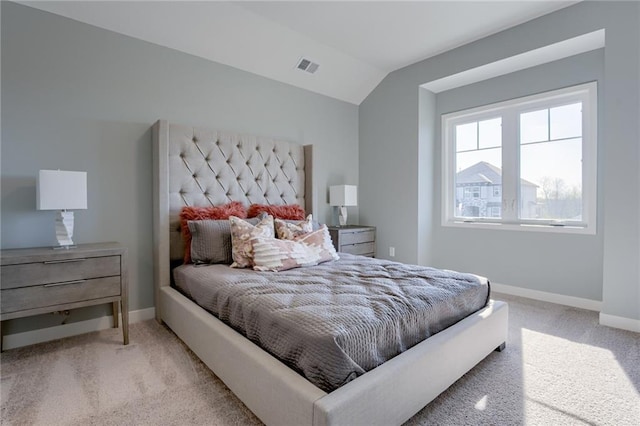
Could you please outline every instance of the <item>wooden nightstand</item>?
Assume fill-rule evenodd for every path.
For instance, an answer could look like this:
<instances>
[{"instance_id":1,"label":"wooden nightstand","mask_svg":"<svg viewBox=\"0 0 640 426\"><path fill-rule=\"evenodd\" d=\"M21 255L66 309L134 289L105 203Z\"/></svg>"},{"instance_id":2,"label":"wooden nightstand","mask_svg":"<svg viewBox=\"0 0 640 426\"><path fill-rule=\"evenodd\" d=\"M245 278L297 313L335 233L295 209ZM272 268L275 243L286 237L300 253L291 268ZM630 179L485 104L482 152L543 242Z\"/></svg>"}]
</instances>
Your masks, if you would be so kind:
<instances>
[{"instance_id":1,"label":"wooden nightstand","mask_svg":"<svg viewBox=\"0 0 640 426\"><path fill-rule=\"evenodd\" d=\"M348 226L332 226L328 227L336 251L371 257L375 257L376 251L375 243L376 235L376 228L371 226L346 225Z\"/></svg>"},{"instance_id":2,"label":"wooden nightstand","mask_svg":"<svg viewBox=\"0 0 640 426\"><path fill-rule=\"evenodd\" d=\"M128 345L128 276L126 248L117 243L100 243L96 244L83 244L71 249L54 249L50 247L1 250L0 255L0 321L39 314L78 308L86 306L108 303L113 303L114 328L118 328L118 311L121 304L124 345ZM2 338L0 329L0 343Z\"/></svg>"}]
</instances>

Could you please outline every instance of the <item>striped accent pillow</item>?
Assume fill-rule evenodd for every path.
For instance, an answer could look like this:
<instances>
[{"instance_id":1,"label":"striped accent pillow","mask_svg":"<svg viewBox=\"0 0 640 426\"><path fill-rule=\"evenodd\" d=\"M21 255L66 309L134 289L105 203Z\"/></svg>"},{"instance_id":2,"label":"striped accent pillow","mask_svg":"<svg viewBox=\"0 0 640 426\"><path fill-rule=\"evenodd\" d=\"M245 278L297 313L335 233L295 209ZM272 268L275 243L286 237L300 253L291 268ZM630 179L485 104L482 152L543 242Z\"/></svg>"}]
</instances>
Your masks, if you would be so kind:
<instances>
[{"instance_id":1,"label":"striped accent pillow","mask_svg":"<svg viewBox=\"0 0 640 426\"><path fill-rule=\"evenodd\" d=\"M191 235L191 261L196 264L225 264L229 265L233 262L232 253L231 226L229 220L196 220L187 222ZM243 219L252 225L257 225L262 218Z\"/></svg>"},{"instance_id":2,"label":"striped accent pillow","mask_svg":"<svg viewBox=\"0 0 640 426\"><path fill-rule=\"evenodd\" d=\"M216 206L203 207L191 206L186 206L182 208L179 215L181 226L181 231L184 243L184 264L191 263L191 258L190 253L192 236L188 226L188 221L193 220L216 220L227 219L232 215L237 217L246 218L246 210L243 204L236 201L234 201L227 204Z\"/></svg>"},{"instance_id":3,"label":"striped accent pillow","mask_svg":"<svg viewBox=\"0 0 640 426\"><path fill-rule=\"evenodd\" d=\"M325 262L339 259L331 240L330 235L326 226L322 225L321 229L291 240L285 240L272 238L256 237L251 240L253 251L253 269L259 271L282 271L298 267L313 266Z\"/></svg>"}]
</instances>

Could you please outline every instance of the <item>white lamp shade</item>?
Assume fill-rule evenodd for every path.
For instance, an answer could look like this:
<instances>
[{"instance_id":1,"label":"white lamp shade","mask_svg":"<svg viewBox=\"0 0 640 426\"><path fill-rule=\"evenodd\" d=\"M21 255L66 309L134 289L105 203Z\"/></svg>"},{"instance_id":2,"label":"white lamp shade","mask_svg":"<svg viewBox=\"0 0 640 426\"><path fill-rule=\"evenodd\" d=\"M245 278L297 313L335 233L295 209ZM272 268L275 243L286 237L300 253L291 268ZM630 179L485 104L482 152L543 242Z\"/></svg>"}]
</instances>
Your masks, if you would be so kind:
<instances>
[{"instance_id":1,"label":"white lamp shade","mask_svg":"<svg viewBox=\"0 0 640 426\"><path fill-rule=\"evenodd\" d=\"M87 209L87 173L85 172L52 170L40 170L37 183L37 210L64 210Z\"/></svg>"},{"instance_id":2,"label":"white lamp shade","mask_svg":"<svg viewBox=\"0 0 640 426\"><path fill-rule=\"evenodd\" d=\"M330 186L330 206L357 206L357 186L353 185L336 185L334 186Z\"/></svg>"}]
</instances>

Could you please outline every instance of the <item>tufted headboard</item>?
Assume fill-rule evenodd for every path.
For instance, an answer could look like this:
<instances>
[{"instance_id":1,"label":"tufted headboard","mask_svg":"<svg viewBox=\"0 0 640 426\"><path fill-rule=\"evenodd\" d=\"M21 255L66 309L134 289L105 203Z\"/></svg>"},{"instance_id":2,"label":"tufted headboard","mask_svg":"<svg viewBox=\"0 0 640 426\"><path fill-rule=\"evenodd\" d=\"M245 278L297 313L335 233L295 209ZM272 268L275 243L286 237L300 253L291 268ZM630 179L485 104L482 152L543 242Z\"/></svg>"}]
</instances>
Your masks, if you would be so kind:
<instances>
[{"instance_id":1,"label":"tufted headboard","mask_svg":"<svg viewBox=\"0 0 640 426\"><path fill-rule=\"evenodd\" d=\"M156 270L163 285L168 285L169 261L183 258L184 249L180 235L179 212L183 206L210 206L239 201L248 206L252 203L278 205L296 203L304 207L307 213L313 213L312 156L312 147L274 139L174 124L160 119L153 127L154 201L154 253L155 268L162 268L162 272Z\"/></svg>"}]
</instances>

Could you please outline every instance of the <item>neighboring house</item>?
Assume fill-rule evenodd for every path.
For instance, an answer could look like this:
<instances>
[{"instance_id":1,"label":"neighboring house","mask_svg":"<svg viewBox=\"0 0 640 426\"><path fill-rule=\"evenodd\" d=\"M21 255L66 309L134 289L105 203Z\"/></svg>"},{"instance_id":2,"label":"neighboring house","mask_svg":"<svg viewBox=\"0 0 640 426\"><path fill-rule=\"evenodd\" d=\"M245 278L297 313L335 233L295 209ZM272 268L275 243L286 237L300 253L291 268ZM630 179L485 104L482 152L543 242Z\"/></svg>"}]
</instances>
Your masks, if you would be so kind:
<instances>
[{"instance_id":1,"label":"neighboring house","mask_svg":"<svg viewBox=\"0 0 640 426\"><path fill-rule=\"evenodd\" d=\"M457 208L456 215L463 217L501 217L502 199L502 170L488 162L481 161L457 173L456 178L456 204ZM537 217L537 185L521 178L521 210L523 217Z\"/></svg>"}]
</instances>

